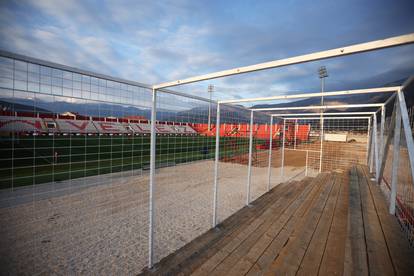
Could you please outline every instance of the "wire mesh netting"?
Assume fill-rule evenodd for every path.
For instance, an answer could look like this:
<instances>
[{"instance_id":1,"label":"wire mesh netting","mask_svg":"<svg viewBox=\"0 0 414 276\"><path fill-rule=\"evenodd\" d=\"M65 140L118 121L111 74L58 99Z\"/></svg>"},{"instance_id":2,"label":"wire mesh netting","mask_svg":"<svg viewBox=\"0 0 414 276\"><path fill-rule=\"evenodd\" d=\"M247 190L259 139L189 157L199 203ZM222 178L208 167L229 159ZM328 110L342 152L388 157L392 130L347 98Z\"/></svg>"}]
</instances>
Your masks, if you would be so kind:
<instances>
[{"instance_id":1,"label":"wire mesh netting","mask_svg":"<svg viewBox=\"0 0 414 276\"><path fill-rule=\"evenodd\" d=\"M195 99L161 92L157 92L157 117L158 123L155 127L158 131L156 142L156 165L154 203L155 208L154 237L154 263L176 250L211 228L212 223L213 181L214 171L215 139L212 124L209 126L208 107L213 111L217 110L215 104L210 105L208 101ZM170 134L169 128L180 129L180 134ZM210 119L213 124L213 115Z\"/></svg>"},{"instance_id":2,"label":"wire mesh netting","mask_svg":"<svg viewBox=\"0 0 414 276\"><path fill-rule=\"evenodd\" d=\"M290 173L290 177L294 177L297 175L315 175L321 171L344 170L348 169L352 164L366 164L367 156L368 134L368 118L352 118L342 117L338 118L328 117L323 117L323 123L324 127L322 132L320 127L321 123L321 118L308 118L285 119L285 149L284 168L292 167L297 168ZM320 138L323 134L323 140Z\"/></svg>"},{"instance_id":3,"label":"wire mesh netting","mask_svg":"<svg viewBox=\"0 0 414 276\"><path fill-rule=\"evenodd\" d=\"M393 166L396 170L395 174L396 178L396 189L395 214L399 221L402 229L405 233L411 245L414 245L414 196L413 177L411 171L411 165L403 121L401 124L400 135L396 134L396 108L399 108L397 101L397 106L393 105L389 105L387 108L393 112L391 117L391 112L388 112L390 116L385 120L385 134L384 141L389 140L388 143L384 143L384 164L383 175L381 181L381 186L382 190L390 202L392 181L393 177ZM412 116L409 116L410 120L407 124L410 126L409 133L412 134ZM399 138L399 145L395 143L395 138ZM399 147L398 153L395 152L395 146ZM399 159L398 163L394 161L394 157Z\"/></svg>"},{"instance_id":4,"label":"wire mesh netting","mask_svg":"<svg viewBox=\"0 0 414 276\"><path fill-rule=\"evenodd\" d=\"M164 90L156 90L156 121L150 122L153 91L147 86L52 65L0 57L0 218L2 239L0 243L0 266L12 274L23 274L29 272L35 274L138 274L148 263L151 244L155 263L188 243L256 199L281 182L297 180L326 171L346 170L355 164L373 164L373 171L379 174L379 166L373 160L385 155L384 191L389 194L393 151L393 127L389 112L373 121L367 117L317 117L284 119L237 105L220 104L219 112L216 103L202 98ZM401 133L400 158L398 166L397 215L409 238L413 239L414 212L413 179L411 172L406 136ZM155 173L153 185L153 225L150 224L150 208L151 150L151 123L155 130ZM216 213L217 221L212 221Z\"/></svg>"},{"instance_id":5,"label":"wire mesh netting","mask_svg":"<svg viewBox=\"0 0 414 276\"><path fill-rule=\"evenodd\" d=\"M147 88L23 61L0 57L1 86L0 159L0 215L2 239L0 249L1 268L12 274L36 274L73 273L109 274L118 272L123 274L137 272L147 263L148 207L147 176L141 169L149 161L149 137L142 128L150 109L151 91Z\"/></svg>"}]
</instances>

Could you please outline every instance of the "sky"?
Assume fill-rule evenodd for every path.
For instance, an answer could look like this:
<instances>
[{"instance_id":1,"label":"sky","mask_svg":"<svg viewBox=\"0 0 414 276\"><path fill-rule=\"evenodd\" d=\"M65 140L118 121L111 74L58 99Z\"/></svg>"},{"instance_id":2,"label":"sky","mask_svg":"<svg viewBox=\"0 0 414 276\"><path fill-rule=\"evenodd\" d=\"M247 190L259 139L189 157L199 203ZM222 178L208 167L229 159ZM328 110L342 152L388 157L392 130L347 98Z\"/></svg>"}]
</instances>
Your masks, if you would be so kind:
<instances>
[{"instance_id":1,"label":"sky","mask_svg":"<svg viewBox=\"0 0 414 276\"><path fill-rule=\"evenodd\" d=\"M14 1L0 0L0 49L116 77L148 84L155 84L226 69L279 59L414 32L414 1L396 0L359 0L337 1L328 0L298 1L219 1L174 0L146 1L80 1L24 0ZM332 90L377 87L414 74L414 46L409 45L380 51L280 68L177 87L173 89L208 98L207 86L212 83L215 87L214 98L221 99L241 98L300 92L316 92L321 88L317 73L318 66L327 66L329 75L326 81L326 90Z\"/></svg>"}]
</instances>

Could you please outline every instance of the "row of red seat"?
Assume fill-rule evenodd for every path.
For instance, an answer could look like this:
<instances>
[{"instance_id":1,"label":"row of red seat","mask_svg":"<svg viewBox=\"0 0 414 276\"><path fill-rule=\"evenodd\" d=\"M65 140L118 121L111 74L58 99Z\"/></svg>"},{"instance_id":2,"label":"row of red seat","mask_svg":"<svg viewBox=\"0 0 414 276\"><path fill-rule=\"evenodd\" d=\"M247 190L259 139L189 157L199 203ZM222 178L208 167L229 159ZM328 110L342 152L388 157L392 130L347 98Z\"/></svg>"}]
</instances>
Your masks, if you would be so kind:
<instances>
[{"instance_id":1,"label":"row of red seat","mask_svg":"<svg viewBox=\"0 0 414 276\"><path fill-rule=\"evenodd\" d=\"M220 136L237 137L248 137L250 134L250 124L221 124L219 132ZM270 124L253 124L253 136L262 139L268 139L270 135ZM216 136L216 125L211 125L211 130L208 130L208 124L190 124L198 133L203 134L209 136ZM305 141L309 139L310 125L302 125L298 124L296 127L296 139L299 141ZM288 125L285 132L287 140L294 139L295 133L295 125ZM272 137L277 138L281 136L281 132L283 125L278 124L274 124L272 128Z\"/></svg>"}]
</instances>

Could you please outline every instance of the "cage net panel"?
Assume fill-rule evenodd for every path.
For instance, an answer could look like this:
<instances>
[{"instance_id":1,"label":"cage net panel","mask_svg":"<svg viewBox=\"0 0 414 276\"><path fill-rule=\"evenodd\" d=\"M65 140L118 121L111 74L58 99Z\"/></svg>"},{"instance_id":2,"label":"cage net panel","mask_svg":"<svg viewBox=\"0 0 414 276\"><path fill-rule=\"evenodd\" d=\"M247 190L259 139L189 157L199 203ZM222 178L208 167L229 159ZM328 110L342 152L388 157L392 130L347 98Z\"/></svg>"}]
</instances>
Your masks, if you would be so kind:
<instances>
[{"instance_id":1,"label":"cage net panel","mask_svg":"<svg viewBox=\"0 0 414 276\"><path fill-rule=\"evenodd\" d=\"M251 187L250 200L252 201L256 199L262 195L267 191L269 179L268 174L269 172L268 168L269 160L269 148L270 126L270 116L259 112L254 112L252 134L252 155L251 178Z\"/></svg>"},{"instance_id":2,"label":"cage net panel","mask_svg":"<svg viewBox=\"0 0 414 276\"><path fill-rule=\"evenodd\" d=\"M212 127L216 116L216 106L206 101L165 93L157 90L157 108L156 169L154 189L154 262L158 262L164 257L173 252L211 228L212 222L214 165L215 147L215 133ZM208 110L210 106L212 115L210 129L208 127Z\"/></svg>"},{"instance_id":3,"label":"cage net panel","mask_svg":"<svg viewBox=\"0 0 414 276\"><path fill-rule=\"evenodd\" d=\"M148 122L151 93L150 89L106 79L17 60L0 57L0 93L1 97L0 126L0 214L1 232L0 260L2 269L13 274L136 274L145 266L148 258L147 245L148 221L148 176L140 169L149 159L149 136L142 130Z\"/></svg>"},{"instance_id":4,"label":"cage net panel","mask_svg":"<svg viewBox=\"0 0 414 276\"><path fill-rule=\"evenodd\" d=\"M218 222L220 222L244 206L246 202L247 190L248 161L249 145L249 137L250 111L240 107L228 105L220 105L220 144L219 163L218 186Z\"/></svg>"},{"instance_id":5,"label":"cage net panel","mask_svg":"<svg viewBox=\"0 0 414 276\"><path fill-rule=\"evenodd\" d=\"M271 149L272 153L271 157L270 170L271 175L270 180L270 188L272 188L283 181L281 176L282 152L281 148L282 146L282 137L283 119L275 117L273 117L272 136L272 145ZM270 143L266 142L268 147L269 149Z\"/></svg>"},{"instance_id":6,"label":"cage net panel","mask_svg":"<svg viewBox=\"0 0 414 276\"><path fill-rule=\"evenodd\" d=\"M284 131L280 134L282 135L281 140L284 141L283 175L284 180L298 180L306 176L315 176L318 172L319 164L320 142L320 133L319 120L312 119L308 120L294 119L285 119L282 123L282 130L284 125Z\"/></svg>"},{"instance_id":7,"label":"cage net panel","mask_svg":"<svg viewBox=\"0 0 414 276\"><path fill-rule=\"evenodd\" d=\"M353 164L366 164L367 156L368 134L368 119L346 118L332 118L324 117L323 139L321 147L321 137L320 118L292 119L285 120L285 144L284 173L287 178L292 178L299 179L305 175L312 176L317 175L321 166L321 171L347 170Z\"/></svg>"},{"instance_id":8,"label":"cage net panel","mask_svg":"<svg viewBox=\"0 0 414 276\"><path fill-rule=\"evenodd\" d=\"M413 177L411 171L410 162L403 123L401 123L400 143L399 154L399 161L396 167L397 169L397 194L395 206L396 213L395 214L399 222L402 229L406 235L411 245L414 245L414 196ZM394 147L394 129L391 129L391 118L388 118L385 129L386 138L391 135L388 149L384 149L386 154L384 158L385 163L383 177L381 183L381 187L389 202L392 182L392 174ZM409 113L408 113L410 121L409 123L412 133L412 112L409 110L413 109L408 107Z\"/></svg>"},{"instance_id":9,"label":"cage net panel","mask_svg":"<svg viewBox=\"0 0 414 276\"><path fill-rule=\"evenodd\" d=\"M398 169L397 195L396 210L396 215L412 246L414 243L414 196L413 177L411 173L410 161L409 159L408 152L405 135L402 132L400 143L399 160Z\"/></svg>"}]
</instances>

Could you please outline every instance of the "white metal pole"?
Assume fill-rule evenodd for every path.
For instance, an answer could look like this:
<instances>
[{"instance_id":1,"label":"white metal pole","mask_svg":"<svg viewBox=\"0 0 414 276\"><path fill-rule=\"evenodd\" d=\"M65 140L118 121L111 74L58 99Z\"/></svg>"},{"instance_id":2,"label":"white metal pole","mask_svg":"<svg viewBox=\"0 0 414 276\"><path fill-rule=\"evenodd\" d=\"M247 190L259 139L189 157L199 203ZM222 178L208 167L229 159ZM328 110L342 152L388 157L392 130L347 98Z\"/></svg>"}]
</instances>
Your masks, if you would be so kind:
<instances>
[{"instance_id":1,"label":"white metal pole","mask_svg":"<svg viewBox=\"0 0 414 276\"><path fill-rule=\"evenodd\" d=\"M282 136L283 134L282 141L282 146L281 163L281 171L280 176L281 174L281 179L283 182L284 176L284 163L285 147L285 125L285 121L287 120L283 119L283 125Z\"/></svg>"},{"instance_id":2,"label":"white metal pole","mask_svg":"<svg viewBox=\"0 0 414 276\"><path fill-rule=\"evenodd\" d=\"M217 104L216 126L216 136L215 155L214 176L213 198L213 223L212 221L213 229L217 224L217 212L218 188L218 184L219 164L219 152L220 132L220 104Z\"/></svg>"},{"instance_id":3,"label":"white metal pole","mask_svg":"<svg viewBox=\"0 0 414 276\"><path fill-rule=\"evenodd\" d=\"M321 109L320 120L320 155L319 173L323 172L322 171L323 155L323 149L324 131L324 124L323 109ZM324 106L324 85L325 87L324 79L326 78L322 77L321 80L321 95L322 93L321 100L321 106Z\"/></svg>"},{"instance_id":4,"label":"white metal pole","mask_svg":"<svg viewBox=\"0 0 414 276\"><path fill-rule=\"evenodd\" d=\"M295 131L294 134L294 149L296 149L297 137L297 121L299 120L295 119L295 123L294 130Z\"/></svg>"},{"instance_id":5,"label":"white metal pole","mask_svg":"<svg viewBox=\"0 0 414 276\"><path fill-rule=\"evenodd\" d=\"M211 110L212 100L213 86L211 85L208 86L209 97L209 101L208 118L208 131L212 130L211 129Z\"/></svg>"},{"instance_id":6,"label":"white metal pole","mask_svg":"<svg viewBox=\"0 0 414 276\"><path fill-rule=\"evenodd\" d=\"M251 178L251 173L252 159L253 139L253 125L254 115L254 111L251 111L250 122L250 127L249 132L250 130L249 137L249 148L248 167L248 171L247 188L246 201L246 205L249 205L250 203L250 198Z\"/></svg>"},{"instance_id":7,"label":"white metal pole","mask_svg":"<svg viewBox=\"0 0 414 276\"><path fill-rule=\"evenodd\" d=\"M348 46L324 51L316 52L304 55L287 58L248 66L240 67L222 71L212 73L164 83L153 86L158 89L195 82L239 74L280 67L290 65L313 61L335 57L353 54L402 45L407 44L414 43L414 33L404 35L363 43Z\"/></svg>"},{"instance_id":8,"label":"white metal pole","mask_svg":"<svg viewBox=\"0 0 414 276\"><path fill-rule=\"evenodd\" d=\"M377 116L378 115L374 114L374 121L373 126L374 134L373 132L374 150L375 168L375 172L376 180L378 183L379 171L379 157L378 148L378 144L377 121Z\"/></svg>"},{"instance_id":9,"label":"white metal pole","mask_svg":"<svg viewBox=\"0 0 414 276\"><path fill-rule=\"evenodd\" d=\"M391 181L391 193L390 198L389 213L393 215L395 214L395 210L397 191L398 176L399 158L400 147L401 129L401 112L397 105L395 117L395 129L394 134L393 153L392 166Z\"/></svg>"},{"instance_id":10,"label":"white metal pole","mask_svg":"<svg viewBox=\"0 0 414 276\"><path fill-rule=\"evenodd\" d=\"M374 171L374 131L373 133L374 128L372 127L371 131L370 152L370 173L373 173Z\"/></svg>"},{"instance_id":11,"label":"white metal pole","mask_svg":"<svg viewBox=\"0 0 414 276\"><path fill-rule=\"evenodd\" d=\"M381 161L380 163L381 165L384 159L383 152L384 154L384 139L385 125L385 121L386 109L385 105L381 107L381 116L380 133L380 152L379 156Z\"/></svg>"},{"instance_id":12,"label":"white metal pole","mask_svg":"<svg viewBox=\"0 0 414 276\"><path fill-rule=\"evenodd\" d=\"M272 147L273 129L273 118L274 117L270 116L270 125L269 132L270 130L269 139L269 146L268 169L268 184L267 191L270 191L271 185L271 170L272 152Z\"/></svg>"},{"instance_id":13,"label":"white metal pole","mask_svg":"<svg viewBox=\"0 0 414 276\"><path fill-rule=\"evenodd\" d=\"M371 122L371 118L368 119L367 136L367 145L366 149L367 153L366 156L367 164L369 167L369 159L370 143L370 134Z\"/></svg>"},{"instance_id":14,"label":"white metal pole","mask_svg":"<svg viewBox=\"0 0 414 276\"><path fill-rule=\"evenodd\" d=\"M150 168L149 191L149 240L148 238L149 246L149 258L148 267L152 268L153 264L153 260L154 254L153 250L154 248L154 228L153 230L154 224L154 194L155 176L155 172L156 166L155 168L156 156L156 131L155 127L156 123L156 105L157 93L156 89L152 89L152 97L151 120L151 126L150 131L151 135L150 140Z\"/></svg>"},{"instance_id":15,"label":"white metal pole","mask_svg":"<svg viewBox=\"0 0 414 276\"><path fill-rule=\"evenodd\" d=\"M324 120L323 115L321 115L320 122L321 126L320 127L320 156L319 173L323 172L322 171L323 153L323 149L324 131Z\"/></svg>"}]
</instances>

